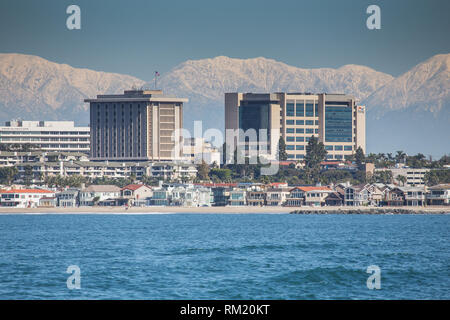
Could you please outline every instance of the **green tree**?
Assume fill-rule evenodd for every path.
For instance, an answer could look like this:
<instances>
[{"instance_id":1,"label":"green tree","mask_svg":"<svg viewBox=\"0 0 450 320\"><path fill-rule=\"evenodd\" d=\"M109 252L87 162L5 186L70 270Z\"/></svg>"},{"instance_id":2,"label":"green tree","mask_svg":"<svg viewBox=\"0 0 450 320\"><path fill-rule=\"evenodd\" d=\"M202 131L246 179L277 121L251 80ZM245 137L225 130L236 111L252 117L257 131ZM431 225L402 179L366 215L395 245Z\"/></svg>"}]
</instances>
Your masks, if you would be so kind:
<instances>
[{"instance_id":1,"label":"green tree","mask_svg":"<svg viewBox=\"0 0 450 320\"><path fill-rule=\"evenodd\" d=\"M407 154L400 150L398 151L396 151L395 159L396 163L400 163L405 161L406 155Z\"/></svg>"},{"instance_id":2,"label":"green tree","mask_svg":"<svg viewBox=\"0 0 450 320\"><path fill-rule=\"evenodd\" d=\"M424 179L427 186L431 186L439 184L445 184L450 183L450 169L440 169L436 170L431 170L426 173Z\"/></svg>"},{"instance_id":3,"label":"green tree","mask_svg":"<svg viewBox=\"0 0 450 320\"><path fill-rule=\"evenodd\" d=\"M214 176L215 177L220 181L224 182L228 182L231 181L231 170L226 168L221 169L219 168L212 168L209 173L210 177L214 180Z\"/></svg>"},{"instance_id":4,"label":"green tree","mask_svg":"<svg viewBox=\"0 0 450 320\"><path fill-rule=\"evenodd\" d=\"M15 167L4 167L0 168L0 182L3 184L11 185L18 174L18 169Z\"/></svg>"},{"instance_id":5,"label":"green tree","mask_svg":"<svg viewBox=\"0 0 450 320\"><path fill-rule=\"evenodd\" d=\"M392 172L389 170L386 170L382 171L376 171L374 174L373 178L374 182L386 184L388 184L392 183L393 175L392 177Z\"/></svg>"},{"instance_id":6,"label":"green tree","mask_svg":"<svg viewBox=\"0 0 450 320\"><path fill-rule=\"evenodd\" d=\"M202 162L198 167L198 173L197 175L198 179L202 181L209 180L209 172L210 170L208 165L203 159Z\"/></svg>"},{"instance_id":7,"label":"green tree","mask_svg":"<svg viewBox=\"0 0 450 320\"><path fill-rule=\"evenodd\" d=\"M361 147L358 147L355 153L355 163L361 171L363 163L365 163L366 159L363 151Z\"/></svg>"},{"instance_id":8,"label":"green tree","mask_svg":"<svg viewBox=\"0 0 450 320\"><path fill-rule=\"evenodd\" d=\"M323 143L318 141L318 138L311 136L307 146L306 145L305 168L306 180L310 183L319 181L320 169L320 163L325 160L327 153Z\"/></svg>"},{"instance_id":9,"label":"green tree","mask_svg":"<svg viewBox=\"0 0 450 320\"><path fill-rule=\"evenodd\" d=\"M407 180L407 178L406 177L402 175L398 175L396 179L403 185L401 186L404 186Z\"/></svg>"},{"instance_id":10,"label":"green tree","mask_svg":"<svg viewBox=\"0 0 450 320\"><path fill-rule=\"evenodd\" d=\"M25 185L30 185L33 180L33 167L30 165L25 165L24 168L23 180Z\"/></svg>"},{"instance_id":11,"label":"green tree","mask_svg":"<svg viewBox=\"0 0 450 320\"><path fill-rule=\"evenodd\" d=\"M286 151L286 145L284 140L283 137L281 137L279 138L278 147L278 160L280 161L284 161L288 159L288 155Z\"/></svg>"},{"instance_id":12,"label":"green tree","mask_svg":"<svg viewBox=\"0 0 450 320\"><path fill-rule=\"evenodd\" d=\"M70 176L63 178L63 182L64 186L66 186L74 188L79 188L83 185L82 184L87 182L87 178L84 177L80 175L74 175Z\"/></svg>"},{"instance_id":13,"label":"green tree","mask_svg":"<svg viewBox=\"0 0 450 320\"><path fill-rule=\"evenodd\" d=\"M160 179L158 179L158 178L145 175L144 174L141 178L142 183L149 186L158 186L159 184Z\"/></svg>"}]
</instances>

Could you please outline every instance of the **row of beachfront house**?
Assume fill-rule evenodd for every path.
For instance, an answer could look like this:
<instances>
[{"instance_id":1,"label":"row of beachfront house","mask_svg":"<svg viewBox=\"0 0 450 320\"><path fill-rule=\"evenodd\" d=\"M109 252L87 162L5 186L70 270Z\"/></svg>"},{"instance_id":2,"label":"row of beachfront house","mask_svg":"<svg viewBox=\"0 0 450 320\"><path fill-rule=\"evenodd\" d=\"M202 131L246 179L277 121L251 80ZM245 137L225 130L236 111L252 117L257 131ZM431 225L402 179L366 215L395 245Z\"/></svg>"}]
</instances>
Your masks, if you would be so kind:
<instances>
[{"instance_id":1,"label":"row of beachfront house","mask_svg":"<svg viewBox=\"0 0 450 320\"><path fill-rule=\"evenodd\" d=\"M400 187L395 185L373 184L356 185L342 184L327 186L289 186L284 183L276 183L267 185L248 183L210 184L161 184L157 187L147 186L143 184L132 184L121 188L111 185L92 185L88 187L79 189L71 188L63 190L30 189L22 188L12 188L0 191L0 206L7 207L72 207L103 206L136 206L140 207L157 206L182 206L191 207L214 206L283 206L287 207L318 206L414 206L437 205L450 205L450 184L442 184L427 188L421 187Z\"/></svg>"},{"instance_id":2,"label":"row of beachfront house","mask_svg":"<svg viewBox=\"0 0 450 320\"><path fill-rule=\"evenodd\" d=\"M227 204L231 206L285 206L289 207L312 206L414 206L435 205L448 205L450 196L450 185L440 185L432 187L426 189L414 187L399 187L395 185L373 184L355 185L340 184L333 186L298 186L294 187L282 186L271 188L255 188L246 190L241 188L227 189L223 187L213 190L215 196L221 199L221 205Z\"/></svg>"},{"instance_id":3,"label":"row of beachfront house","mask_svg":"<svg viewBox=\"0 0 450 320\"><path fill-rule=\"evenodd\" d=\"M14 187L7 190L0 190L0 207L7 207L29 208L42 207L68 207L111 206L167 206L171 205L192 207L207 206L211 206L213 202L211 188L206 188L201 186L187 185L172 185L168 184L157 187L152 187L141 184L132 184L122 188L112 185L92 185L82 189L70 188L63 190L49 190L43 189Z\"/></svg>"}]
</instances>

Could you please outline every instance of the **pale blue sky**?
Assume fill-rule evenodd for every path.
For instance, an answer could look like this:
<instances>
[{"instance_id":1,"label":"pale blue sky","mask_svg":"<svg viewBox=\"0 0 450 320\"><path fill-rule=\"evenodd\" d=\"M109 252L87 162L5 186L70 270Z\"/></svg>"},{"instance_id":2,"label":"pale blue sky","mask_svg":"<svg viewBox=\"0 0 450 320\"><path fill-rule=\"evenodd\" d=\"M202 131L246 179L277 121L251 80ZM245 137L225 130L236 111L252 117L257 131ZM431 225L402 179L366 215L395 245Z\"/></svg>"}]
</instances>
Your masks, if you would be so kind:
<instances>
[{"instance_id":1,"label":"pale blue sky","mask_svg":"<svg viewBox=\"0 0 450 320\"><path fill-rule=\"evenodd\" d=\"M119 1L105 0L47 0L37 1L15 0L1 0L0 5L0 53L13 52L37 55L52 61L96 70L128 74L151 81L153 70L163 73L184 60L207 58L222 55L238 58L267 57L299 67L311 68L322 67L339 67L346 64L361 64L396 76L435 54L450 52L449 34L450 30L450 0L391 0L385 1L369 0L317 0L311 1L289 0L221 0L160 1L138 0ZM66 7L71 4L78 4L81 8L82 29L78 31L66 30ZM381 6L382 29L374 31L366 29L366 9L371 3Z\"/></svg>"}]
</instances>

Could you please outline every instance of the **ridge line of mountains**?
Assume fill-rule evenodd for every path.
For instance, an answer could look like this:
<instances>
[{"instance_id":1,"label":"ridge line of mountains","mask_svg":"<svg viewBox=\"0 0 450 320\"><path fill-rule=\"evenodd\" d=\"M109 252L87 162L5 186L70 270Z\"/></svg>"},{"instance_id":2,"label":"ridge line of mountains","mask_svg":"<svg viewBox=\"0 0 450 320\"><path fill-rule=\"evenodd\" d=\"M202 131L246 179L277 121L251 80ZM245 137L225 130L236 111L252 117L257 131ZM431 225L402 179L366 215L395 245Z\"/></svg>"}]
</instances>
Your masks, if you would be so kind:
<instances>
[{"instance_id":1,"label":"ridge line of mountains","mask_svg":"<svg viewBox=\"0 0 450 320\"><path fill-rule=\"evenodd\" d=\"M366 128L367 152L381 152L386 153L401 150L411 154L420 152L427 155L440 156L450 152L450 54L439 54L430 58L397 77L359 65L346 65L336 69L330 68L305 69L292 66L268 58L237 59L221 56L209 59L189 60L178 65L159 78L158 85L165 93L190 98L184 109L184 122L187 129L192 129L194 120L202 120L204 129L216 127L222 130L224 125L224 92L274 92L278 91L344 93L355 96L367 109ZM154 86L133 76L70 67L66 64L58 64L36 56L20 54L0 54L0 121L7 121L16 118L27 120L74 120L78 124L86 125L89 121L88 104L83 103L83 99L106 93L120 93L134 86Z\"/></svg>"}]
</instances>

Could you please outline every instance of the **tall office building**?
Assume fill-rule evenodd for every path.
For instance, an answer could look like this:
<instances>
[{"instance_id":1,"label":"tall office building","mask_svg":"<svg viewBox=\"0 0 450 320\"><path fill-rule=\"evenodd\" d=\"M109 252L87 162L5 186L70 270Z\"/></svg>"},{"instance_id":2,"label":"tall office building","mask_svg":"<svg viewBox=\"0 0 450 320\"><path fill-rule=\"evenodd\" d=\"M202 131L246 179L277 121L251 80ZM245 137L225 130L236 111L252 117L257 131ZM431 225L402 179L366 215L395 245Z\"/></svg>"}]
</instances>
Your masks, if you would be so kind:
<instances>
[{"instance_id":1,"label":"tall office building","mask_svg":"<svg viewBox=\"0 0 450 320\"><path fill-rule=\"evenodd\" d=\"M5 123L5 126L0 126L0 143L8 146L21 145L27 144L43 151L52 152L82 152L87 153L90 149L90 128L86 126L84 127L76 127L73 121L32 121L12 120Z\"/></svg>"},{"instance_id":2,"label":"tall office building","mask_svg":"<svg viewBox=\"0 0 450 320\"><path fill-rule=\"evenodd\" d=\"M303 160L306 154L306 146L311 136L317 137L319 141L323 142L328 153L327 158L331 160L341 160L354 153L359 146L365 151L365 107L357 105L353 97L342 94L281 93L261 94L247 93L225 93L225 129L241 129L245 131L252 128L257 130L262 129L268 129L268 150L270 150L270 158L274 159L278 150L278 140L280 136L285 139L288 159L293 160ZM252 145L246 142L245 150L251 150ZM237 137L234 142L236 146ZM226 143L233 143L231 140Z\"/></svg>"},{"instance_id":3,"label":"tall office building","mask_svg":"<svg viewBox=\"0 0 450 320\"><path fill-rule=\"evenodd\" d=\"M171 161L179 159L182 155L182 138L180 134L176 134L175 130L182 130L183 104L187 99L164 96L161 90L130 90L118 95L98 95L96 99L86 99L90 104L91 147L90 154L91 160L163 161Z\"/></svg>"}]
</instances>

